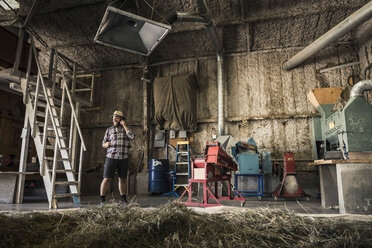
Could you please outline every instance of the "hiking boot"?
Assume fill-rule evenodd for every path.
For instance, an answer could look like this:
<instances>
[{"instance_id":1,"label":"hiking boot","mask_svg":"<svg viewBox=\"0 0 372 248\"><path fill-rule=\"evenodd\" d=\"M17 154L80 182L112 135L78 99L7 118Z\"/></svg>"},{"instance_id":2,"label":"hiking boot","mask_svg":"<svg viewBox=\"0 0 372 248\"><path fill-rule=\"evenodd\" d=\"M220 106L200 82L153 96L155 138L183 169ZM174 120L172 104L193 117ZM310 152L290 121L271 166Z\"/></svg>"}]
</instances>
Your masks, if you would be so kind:
<instances>
[{"instance_id":1,"label":"hiking boot","mask_svg":"<svg viewBox=\"0 0 372 248\"><path fill-rule=\"evenodd\" d=\"M128 203L126 200L121 200L120 203L121 206L125 206L129 204Z\"/></svg>"}]
</instances>

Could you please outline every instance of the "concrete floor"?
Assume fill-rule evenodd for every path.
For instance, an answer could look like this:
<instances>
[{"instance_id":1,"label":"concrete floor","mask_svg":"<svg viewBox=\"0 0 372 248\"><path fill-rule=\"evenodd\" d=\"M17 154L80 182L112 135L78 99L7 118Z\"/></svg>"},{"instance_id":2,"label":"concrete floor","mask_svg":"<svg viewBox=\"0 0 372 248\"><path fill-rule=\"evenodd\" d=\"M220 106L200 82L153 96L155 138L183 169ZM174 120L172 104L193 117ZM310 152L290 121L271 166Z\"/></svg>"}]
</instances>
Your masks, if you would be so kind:
<instances>
[{"instance_id":1,"label":"concrete floor","mask_svg":"<svg viewBox=\"0 0 372 248\"><path fill-rule=\"evenodd\" d=\"M196 207L191 207L199 212L213 213L217 213L229 211L238 212L247 209L260 209L264 208L285 210L289 211L293 211L298 214L315 215L339 215L337 209L326 209L321 207L320 199L311 199L309 202L304 199L282 199L280 198L276 201L269 197L263 198L263 201L258 201L256 197L248 197L244 207L241 207L240 202L236 201L220 201L224 206L204 208ZM6 204L0 203L0 212L17 211L49 211L48 202L42 199L32 198L26 198L23 204ZM171 198L157 195L148 196L148 195L129 196L130 201L138 203L143 207L157 207L164 204L178 200L175 196ZM99 202L99 196L81 197L82 203L80 207L98 206ZM76 208L71 201L59 201L59 211L63 211L69 209ZM116 196L114 197L108 198L108 202L118 202L120 197Z\"/></svg>"},{"instance_id":2,"label":"concrete floor","mask_svg":"<svg viewBox=\"0 0 372 248\"><path fill-rule=\"evenodd\" d=\"M362 215L340 214L339 213L338 209L326 209L321 206L320 199L310 199L310 201L306 201L305 199L287 199L279 198L278 201L274 201L271 197L265 197L262 201L258 201L256 197L248 197L244 207L240 207L240 202L236 201L221 201L223 206L205 208L197 207L188 207L200 213L206 213L210 214L232 212L241 212L249 210L270 209L278 209L286 211L292 211L301 216L328 218L339 218L372 222L372 215ZM92 206L99 206L99 197L97 196L81 197L82 204L78 207L73 204L72 200L68 201L59 201L59 210L49 210L47 201L42 199L32 198L25 199L24 204L6 204L0 203L0 213L12 211L28 212L61 211L73 211L77 209ZM147 196L149 195L140 195L136 196L130 196L129 201L137 203L145 208L157 207L170 202L176 201L179 199L175 197L171 198L157 195ZM118 203L120 198L119 196L108 198L108 202Z\"/></svg>"}]
</instances>

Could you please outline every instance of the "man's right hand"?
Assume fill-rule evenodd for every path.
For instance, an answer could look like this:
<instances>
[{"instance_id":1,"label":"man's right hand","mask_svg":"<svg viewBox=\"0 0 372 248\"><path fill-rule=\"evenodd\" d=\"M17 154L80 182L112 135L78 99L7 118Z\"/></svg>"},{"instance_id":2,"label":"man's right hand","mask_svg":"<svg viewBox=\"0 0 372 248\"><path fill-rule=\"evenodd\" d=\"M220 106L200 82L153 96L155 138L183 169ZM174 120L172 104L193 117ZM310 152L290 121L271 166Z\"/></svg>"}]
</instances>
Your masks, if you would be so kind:
<instances>
[{"instance_id":1,"label":"man's right hand","mask_svg":"<svg viewBox=\"0 0 372 248\"><path fill-rule=\"evenodd\" d=\"M107 142L102 145L104 149L105 147L105 149L108 148L110 146L110 142Z\"/></svg>"}]
</instances>

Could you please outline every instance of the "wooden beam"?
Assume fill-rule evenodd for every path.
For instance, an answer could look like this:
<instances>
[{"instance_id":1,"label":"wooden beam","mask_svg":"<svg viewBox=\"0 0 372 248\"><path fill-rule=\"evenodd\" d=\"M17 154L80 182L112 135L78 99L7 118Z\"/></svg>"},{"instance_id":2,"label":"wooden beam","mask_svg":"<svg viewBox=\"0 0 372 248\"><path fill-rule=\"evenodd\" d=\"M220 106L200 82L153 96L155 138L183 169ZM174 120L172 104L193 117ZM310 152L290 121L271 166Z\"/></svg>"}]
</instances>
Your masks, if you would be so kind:
<instances>
[{"instance_id":1,"label":"wooden beam","mask_svg":"<svg viewBox=\"0 0 372 248\"><path fill-rule=\"evenodd\" d=\"M23 25L23 28L26 28L30 22L32 18L36 11L34 10L37 8L35 8L37 0L34 0L28 14L26 19Z\"/></svg>"},{"instance_id":2,"label":"wooden beam","mask_svg":"<svg viewBox=\"0 0 372 248\"><path fill-rule=\"evenodd\" d=\"M26 168L28 152L30 134L31 130L30 124L28 118L29 114L28 114L27 110L26 110L24 122L24 127L22 133L22 143L21 150L19 167L19 171L21 174L19 174L18 180L17 191L16 199L16 203L19 204L23 202L24 188L25 178L25 174L22 174L22 173L26 172Z\"/></svg>"}]
</instances>

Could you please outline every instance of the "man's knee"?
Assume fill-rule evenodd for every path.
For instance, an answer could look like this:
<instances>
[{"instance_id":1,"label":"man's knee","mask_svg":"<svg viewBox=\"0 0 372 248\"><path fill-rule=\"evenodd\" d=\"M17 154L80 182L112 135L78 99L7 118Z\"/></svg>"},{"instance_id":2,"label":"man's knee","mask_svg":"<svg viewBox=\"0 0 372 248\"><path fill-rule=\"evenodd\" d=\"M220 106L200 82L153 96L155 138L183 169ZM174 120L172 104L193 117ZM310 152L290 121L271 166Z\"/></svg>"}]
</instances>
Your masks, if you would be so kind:
<instances>
[{"instance_id":1,"label":"man's knee","mask_svg":"<svg viewBox=\"0 0 372 248\"><path fill-rule=\"evenodd\" d=\"M107 183L111 182L112 178L103 178L102 184L103 183Z\"/></svg>"}]
</instances>

